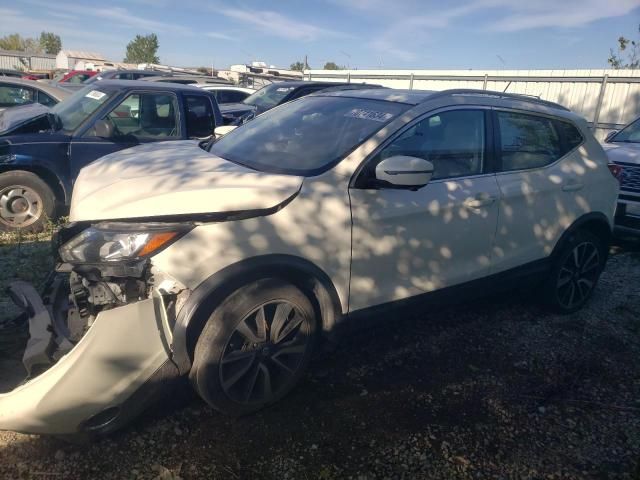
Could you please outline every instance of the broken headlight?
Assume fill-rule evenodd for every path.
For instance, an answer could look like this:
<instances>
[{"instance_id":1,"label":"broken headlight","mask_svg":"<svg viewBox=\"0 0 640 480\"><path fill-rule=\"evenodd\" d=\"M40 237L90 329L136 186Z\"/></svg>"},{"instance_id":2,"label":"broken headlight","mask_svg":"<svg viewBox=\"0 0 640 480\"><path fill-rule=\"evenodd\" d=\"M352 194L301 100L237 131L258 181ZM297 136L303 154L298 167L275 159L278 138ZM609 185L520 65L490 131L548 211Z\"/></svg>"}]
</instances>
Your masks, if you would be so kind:
<instances>
[{"instance_id":1,"label":"broken headlight","mask_svg":"<svg viewBox=\"0 0 640 480\"><path fill-rule=\"evenodd\" d=\"M101 223L86 229L60 247L59 251L62 261L73 264L97 264L127 262L143 259L157 253L168 246L186 233L191 229L191 225L179 224L153 223L143 224L111 223Z\"/></svg>"}]
</instances>

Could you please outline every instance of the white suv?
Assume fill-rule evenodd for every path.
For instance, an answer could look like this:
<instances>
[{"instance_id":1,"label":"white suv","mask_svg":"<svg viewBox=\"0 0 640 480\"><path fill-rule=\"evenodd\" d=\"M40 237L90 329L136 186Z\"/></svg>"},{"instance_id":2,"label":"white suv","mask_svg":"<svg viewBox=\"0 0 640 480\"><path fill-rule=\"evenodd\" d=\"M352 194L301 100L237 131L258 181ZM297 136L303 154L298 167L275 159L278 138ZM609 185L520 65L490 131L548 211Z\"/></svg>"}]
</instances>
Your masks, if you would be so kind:
<instances>
[{"instance_id":1,"label":"white suv","mask_svg":"<svg viewBox=\"0 0 640 480\"><path fill-rule=\"evenodd\" d=\"M470 293L511 287L518 280L531 279L545 301L559 312L573 312L586 303L604 267L618 189L603 151L582 118L555 104L517 95L465 90L430 92L378 89L319 93L273 109L203 149L191 141L146 145L109 155L83 169L75 186L70 216L73 223L58 234L60 264L42 300L28 284L13 286L13 298L29 312L32 337L23 359L33 378L0 398L0 429L56 434L109 432L125 423L171 378L188 375L200 396L219 411L235 415L250 413L282 398L300 379L319 336L330 336L359 319L365 326L387 307L433 301L445 295L458 300Z\"/></svg>"}]
</instances>

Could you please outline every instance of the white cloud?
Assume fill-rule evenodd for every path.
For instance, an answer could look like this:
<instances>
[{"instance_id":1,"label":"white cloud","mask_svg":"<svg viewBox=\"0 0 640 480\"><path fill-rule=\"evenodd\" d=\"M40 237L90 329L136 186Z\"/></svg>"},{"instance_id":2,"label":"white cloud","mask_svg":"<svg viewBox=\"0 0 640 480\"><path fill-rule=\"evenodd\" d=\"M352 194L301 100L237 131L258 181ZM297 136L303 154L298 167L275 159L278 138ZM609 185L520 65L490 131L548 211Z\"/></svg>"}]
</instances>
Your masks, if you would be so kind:
<instances>
[{"instance_id":1,"label":"white cloud","mask_svg":"<svg viewBox=\"0 0 640 480\"><path fill-rule=\"evenodd\" d=\"M218 32L208 32L204 35L210 38L217 39L232 41L238 40L237 39L229 35Z\"/></svg>"},{"instance_id":2,"label":"white cloud","mask_svg":"<svg viewBox=\"0 0 640 480\"><path fill-rule=\"evenodd\" d=\"M245 10L241 9L226 9L222 8L215 11L227 17L257 27L263 34L285 38L293 40L312 41L327 37L344 36L341 33L328 29L323 28L291 18L274 11Z\"/></svg>"}]
</instances>

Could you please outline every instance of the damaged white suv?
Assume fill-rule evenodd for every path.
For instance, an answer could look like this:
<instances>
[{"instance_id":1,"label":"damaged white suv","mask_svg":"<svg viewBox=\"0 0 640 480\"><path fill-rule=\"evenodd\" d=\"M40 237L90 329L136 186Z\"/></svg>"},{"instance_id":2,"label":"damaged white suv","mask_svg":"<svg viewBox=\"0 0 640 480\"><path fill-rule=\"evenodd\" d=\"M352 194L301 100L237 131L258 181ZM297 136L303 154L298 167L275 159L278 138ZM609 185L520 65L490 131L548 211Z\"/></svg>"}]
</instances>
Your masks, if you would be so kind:
<instances>
[{"instance_id":1,"label":"damaged white suv","mask_svg":"<svg viewBox=\"0 0 640 480\"><path fill-rule=\"evenodd\" d=\"M301 378L319 336L330 336L355 319L366 323L386 307L492 291L529 278L549 305L562 312L573 312L586 303L605 264L618 188L603 151L582 119L556 104L520 96L479 91L424 92L377 89L315 94L269 111L203 149L191 142L174 142L142 146L107 156L83 169L74 188L69 225L57 235L59 258L57 272L41 297L27 284L14 284L11 295L29 314L31 338L23 359L31 378L16 389L0 396L0 429L46 434L103 433L116 429L141 410L171 379L188 375L201 398L220 411L235 415L247 414L282 398Z\"/></svg>"}]
</instances>

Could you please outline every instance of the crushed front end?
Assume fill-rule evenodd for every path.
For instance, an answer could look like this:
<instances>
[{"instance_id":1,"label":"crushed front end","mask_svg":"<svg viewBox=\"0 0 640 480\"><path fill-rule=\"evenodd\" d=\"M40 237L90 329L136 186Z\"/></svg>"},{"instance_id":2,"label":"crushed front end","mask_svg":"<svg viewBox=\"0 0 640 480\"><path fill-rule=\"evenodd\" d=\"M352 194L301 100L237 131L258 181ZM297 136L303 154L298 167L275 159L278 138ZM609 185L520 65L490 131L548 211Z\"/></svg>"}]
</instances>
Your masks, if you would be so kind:
<instances>
[{"instance_id":1,"label":"crushed front end","mask_svg":"<svg viewBox=\"0 0 640 480\"><path fill-rule=\"evenodd\" d=\"M28 433L51 434L104 433L115 430L139 412L169 380L178 376L178 369L171 359L172 331L176 308L188 297L189 291L153 266L152 256L188 231L185 225L104 223L94 226L75 224L61 230L54 240L60 256L55 272L48 281L42 296L29 284L18 282L9 287L12 299L28 315L30 337L22 360L29 375L25 382L9 393L0 394L0 429Z\"/></svg>"}]
</instances>

